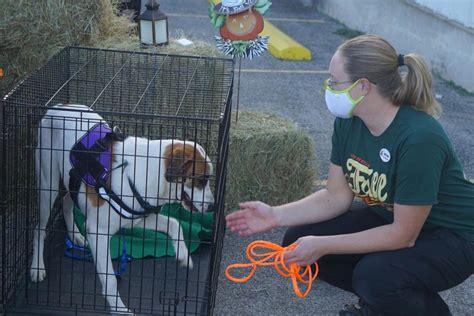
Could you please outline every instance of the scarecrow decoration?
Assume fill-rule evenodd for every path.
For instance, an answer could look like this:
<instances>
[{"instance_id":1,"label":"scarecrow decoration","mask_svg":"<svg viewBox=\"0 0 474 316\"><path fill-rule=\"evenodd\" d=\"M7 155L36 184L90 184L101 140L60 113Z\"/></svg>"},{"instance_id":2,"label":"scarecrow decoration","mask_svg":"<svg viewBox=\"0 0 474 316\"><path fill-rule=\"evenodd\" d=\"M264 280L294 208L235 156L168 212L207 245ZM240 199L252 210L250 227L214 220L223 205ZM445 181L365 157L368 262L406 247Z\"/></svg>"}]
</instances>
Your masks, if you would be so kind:
<instances>
[{"instance_id":1,"label":"scarecrow decoration","mask_svg":"<svg viewBox=\"0 0 474 316\"><path fill-rule=\"evenodd\" d=\"M268 44L268 36L259 36L258 34L262 32L264 25L264 21L262 15L264 15L271 5L271 0L222 0L222 2L217 4L211 3L209 9L209 16L214 27L220 31L220 36L215 36L218 48L225 54L234 57L246 58L251 59L260 55L263 51L267 50Z\"/></svg>"}]
</instances>

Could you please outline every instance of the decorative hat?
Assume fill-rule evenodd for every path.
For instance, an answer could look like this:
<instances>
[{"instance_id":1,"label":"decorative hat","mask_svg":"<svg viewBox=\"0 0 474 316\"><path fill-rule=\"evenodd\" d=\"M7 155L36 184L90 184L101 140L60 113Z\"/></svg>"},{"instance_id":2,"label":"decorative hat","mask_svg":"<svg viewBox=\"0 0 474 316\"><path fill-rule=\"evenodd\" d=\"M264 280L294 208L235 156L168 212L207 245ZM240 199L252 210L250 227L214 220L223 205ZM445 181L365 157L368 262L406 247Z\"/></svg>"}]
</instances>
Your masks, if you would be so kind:
<instances>
[{"instance_id":1,"label":"decorative hat","mask_svg":"<svg viewBox=\"0 0 474 316\"><path fill-rule=\"evenodd\" d=\"M257 1L258 0L222 0L222 2L215 5L214 10L217 14L226 15L230 15L242 12L254 6Z\"/></svg>"}]
</instances>

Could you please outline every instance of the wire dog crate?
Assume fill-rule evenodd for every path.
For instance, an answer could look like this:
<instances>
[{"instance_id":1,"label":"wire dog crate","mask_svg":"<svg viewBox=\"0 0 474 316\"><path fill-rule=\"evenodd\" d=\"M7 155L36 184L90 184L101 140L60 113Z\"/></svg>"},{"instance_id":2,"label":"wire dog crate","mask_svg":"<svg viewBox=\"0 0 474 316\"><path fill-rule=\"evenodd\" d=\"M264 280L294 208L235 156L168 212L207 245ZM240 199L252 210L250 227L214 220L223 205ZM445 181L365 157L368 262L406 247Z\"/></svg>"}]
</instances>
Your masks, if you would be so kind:
<instances>
[{"instance_id":1,"label":"wire dog crate","mask_svg":"<svg viewBox=\"0 0 474 316\"><path fill-rule=\"evenodd\" d=\"M75 47L67 47L57 54L46 64L20 83L1 100L0 123L0 252L0 313L62 315L108 314L119 309L119 304L111 305L110 297L120 298L128 309L136 313L157 315L212 314L214 303L224 231L224 198L234 65L229 59L166 55ZM177 260L173 255L149 257L140 244L129 242L139 234L150 234L145 229L134 231L132 236L125 236L121 226L135 222L118 215L110 204L96 197L100 193L82 183L77 192L75 207L65 203L71 187L66 178L70 177L71 136L76 141L90 128L102 122L95 115L100 115L110 128L117 126L126 139L115 139L110 146L113 150L106 187L122 187L119 193L111 192L132 209L144 209L142 202L148 205L175 206L184 236L170 230L173 222L166 214L167 222L160 226L165 235L165 248L174 247L175 254L185 253L188 258ZM115 223L119 217L118 246L119 260L113 260L114 271L125 270L116 283L118 292L110 293L109 288L115 279L114 272L97 267L106 262L102 254L112 251L112 242L101 242L110 239L113 231L103 229L102 222ZM84 214L82 231L87 242L81 252L79 246L67 247L65 240L75 240L78 232L69 225L72 213L75 225L79 227L76 214ZM175 180L169 178L168 170L152 173L153 159L159 168L173 165L173 158L191 168ZM34 244L45 231L44 255L45 267L34 265ZM133 167L133 184L146 190L132 195L124 193L124 176ZM192 158L182 156L165 156L164 150L169 146L191 146ZM203 181L208 183L214 200L212 210L206 212L204 197ZM191 229L203 224L204 217L211 219L207 237L202 239L202 229L193 236ZM199 174L198 145L208 156L205 169L205 174ZM38 229L40 211L52 209L47 227ZM127 262L127 255L136 256L133 247L145 258ZM34 274L40 281L39 272L46 271L46 278L40 282L31 282ZM156 254L159 237L155 239L151 252ZM183 241L188 248L189 254L178 247ZM188 214L188 223L184 226L181 214ZM122 163L126 159L135 162L132 167ZM122 145L122 152L115 152L117 143ZM145 152L137 150L138 144L144 144ZM192 254L191 244L198 245Z\"/></svg>"}]
</instances>

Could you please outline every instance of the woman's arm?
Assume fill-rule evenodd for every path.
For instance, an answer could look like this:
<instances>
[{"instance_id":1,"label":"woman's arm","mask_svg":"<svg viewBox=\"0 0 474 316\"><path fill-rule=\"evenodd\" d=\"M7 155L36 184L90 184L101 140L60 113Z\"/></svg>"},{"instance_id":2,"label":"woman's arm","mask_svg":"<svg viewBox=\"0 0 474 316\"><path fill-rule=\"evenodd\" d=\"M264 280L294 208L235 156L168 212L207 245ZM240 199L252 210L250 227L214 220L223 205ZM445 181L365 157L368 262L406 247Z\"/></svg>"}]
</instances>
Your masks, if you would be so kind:
<instances>
[{"instance_id":1,"label":"woman's arm","mask_svg":"<svg viewBox=\"0 0 474 316\"><path fill-rule=\"evenodd\" d=\"M356 233L330 236L308 236L300 238L296 243L298 246L295 250L288 252L285 257L287 263L295 262L300 265L305 265L310 264L316 261L321 257L328 254L353 254L368 253L400 249L413 246L431 209L432 205L405 205L395 204L394 211L394 219L393 223L377 227Z\"/></svg>"},{"instance_id":2,"label":"woman's arm","mask_svg":"<svg viewBox=\"0 0 474 316\"><path fill-rule=\"evenodd\" d=\"M318 222L327 220L335 217L347 211L353 200L353 194L345 180L341 167L331 164L329 169L328 182L326 188L298 201L277 207L272 207L259 201L255 201L240 203L240 210L233 212L226 216L227 227L242 236L249 236L258 233L264 232L279 226L286 226Z\"/></svg>"},{"instance_id":3,"label":"woman's arm","mask_svg":"<svg viewBox=\"0 0 474 316\"><path fill-rule=\"evenodd\" d=\"M353 200L354 195L347 183L341 167L331 163L329 168L327 185L326 188L320 190L298 201L275 207L273 209L276 219L277 226L290 226L311 223L315 223L325 221L337 217L348 210Z\"/></svg>"}]
</instances>

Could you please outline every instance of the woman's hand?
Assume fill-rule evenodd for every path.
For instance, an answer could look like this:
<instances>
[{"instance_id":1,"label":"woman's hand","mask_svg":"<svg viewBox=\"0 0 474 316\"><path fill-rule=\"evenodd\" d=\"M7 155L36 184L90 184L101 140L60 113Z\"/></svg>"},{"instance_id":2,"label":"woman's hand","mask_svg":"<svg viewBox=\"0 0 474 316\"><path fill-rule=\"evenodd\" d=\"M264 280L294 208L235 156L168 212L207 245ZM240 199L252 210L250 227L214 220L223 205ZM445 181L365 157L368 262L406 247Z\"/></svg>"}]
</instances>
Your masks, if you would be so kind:
<instances>
[{"instance_id":1,"label":"woman's hand","mask_svg":"<svg viewBox=\"0 0 474 316\"><path fill-rule=\"evenodd\" d=\"M317 261L321 257L327 254L327 253L323 244L323 240L315 236L306 236L300 238L295 242L296 248L285 253L285 257L284 258L285 264L295 263L300 266L310 265Z\"/></svg>"},{"instance_id":2,"label":"woman's hand","mask_svg":"<svg viewBox=\"0 0 474 316\"><path fill-rule=\"evenodd\" d=\"M248 202L240 203L239 205L241 209L226 216L227 227L231 229L231 231L239 233L242 236L248 236L267 231L277 226L277 220L274 211L272 207L262 202L257 201L255 202Z\"/></svg>"}]
</instances>

